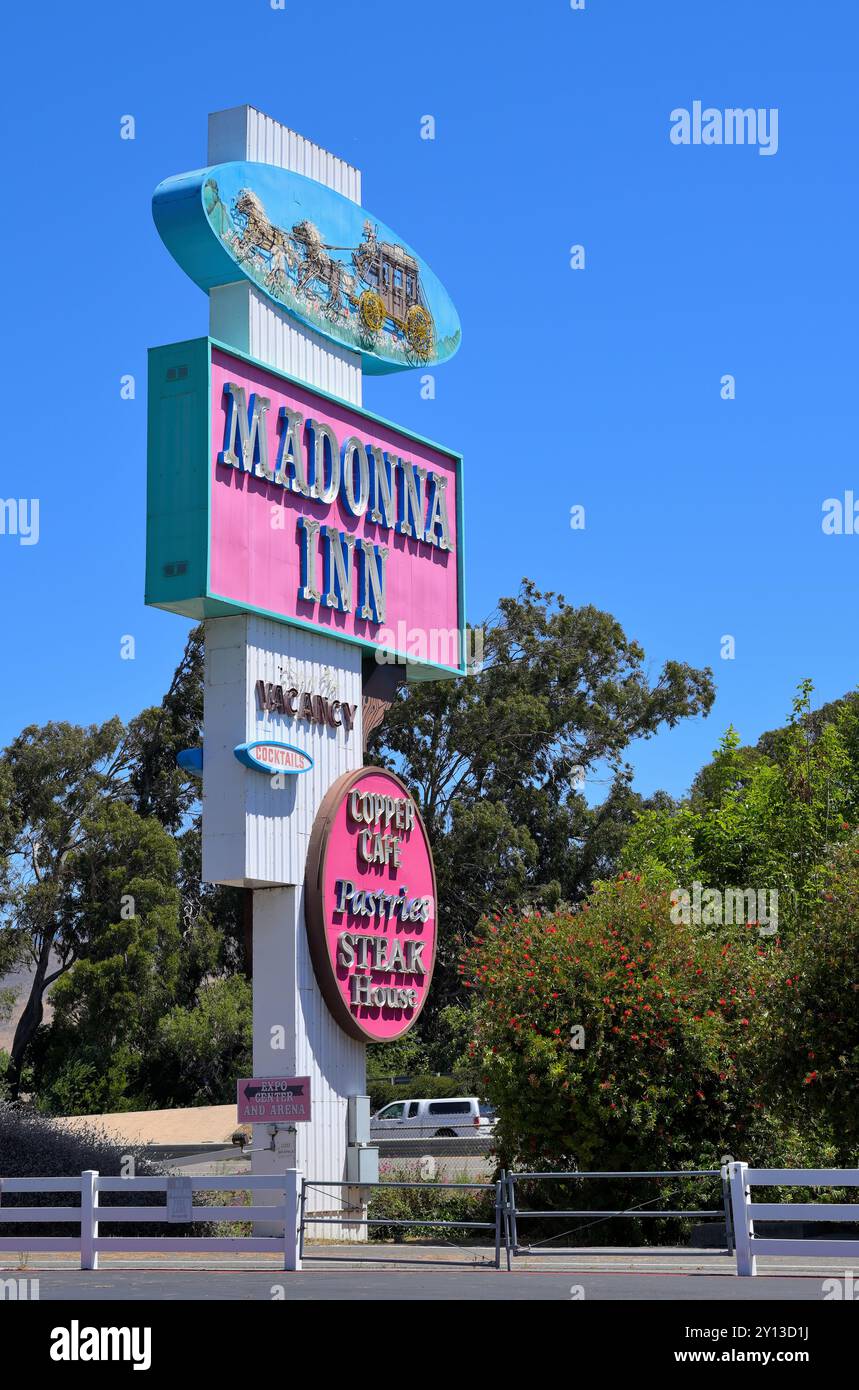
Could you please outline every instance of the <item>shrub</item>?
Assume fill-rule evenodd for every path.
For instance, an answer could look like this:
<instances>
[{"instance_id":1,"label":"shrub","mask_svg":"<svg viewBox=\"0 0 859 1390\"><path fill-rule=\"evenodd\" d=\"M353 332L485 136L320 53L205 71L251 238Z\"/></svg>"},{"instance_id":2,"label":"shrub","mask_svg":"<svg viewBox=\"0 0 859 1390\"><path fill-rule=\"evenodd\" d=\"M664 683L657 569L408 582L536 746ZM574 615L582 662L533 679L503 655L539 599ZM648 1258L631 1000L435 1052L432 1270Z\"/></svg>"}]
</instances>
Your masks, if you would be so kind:
<instances>
[{"instance_id":1,"label":"shrub","mask_svg":"<svg viewBox=\"0 0 859 1390\"><path fill-rule=\"evenodd\" d=\"M796 1128L804 1132L824 1127L830 1131L835 1151L834 1164L854 1168L859 1162L859 842L838 847L824 872L820 897L808 922L799 924L791 935L788 971L782 978L773 1002L766 1036L762 1041L762 1064L778 1092L780 1104Z\"/></svg>"},{"instance_id":2,"label":"shrub","mask_svg":"<svg viewBox=\"0 0 859 1390\"><path fill-rule=\"evenodd\" d=\"M495 1222L495 1191L456 1190L439 1187L439 1180L422 1178L418 1165L391 1171L383 1165L380 1175L381 1180L411 1182L417 1183L415 1187L376 1189L370 1201L368 1215L372 1218L385 1217L402 1220L445 1220ZM494 1240L494 1232L429 1226L380 1226L368 1228L371 1241L398 1241L415 1240L475 1243Z\"/></svg>"},{"instance_id":3,"label":"shrub","mask_svg":"<svg viewBox=\"0 0 859 1390\"><path fill-rule=\"evenodd\" d=\"M725 1151L758 1163L776 1155L778 1127L769 1113L766 1078L761 1075L755 1047L770 1027L769 1007L788 972L780 942L743 926L705 930L672 922L669 895L665 885L626 872L615 881L598 884L583 910L521 918L511 913L483 922L461 965L465 987L474 994L474 1037L469 1049L498 1115L497 1144L504 1166L625 1170L716 1166ZM584 1028L584 1047L572 1047L574 1027Z\"/></svg>"}]
</instances>

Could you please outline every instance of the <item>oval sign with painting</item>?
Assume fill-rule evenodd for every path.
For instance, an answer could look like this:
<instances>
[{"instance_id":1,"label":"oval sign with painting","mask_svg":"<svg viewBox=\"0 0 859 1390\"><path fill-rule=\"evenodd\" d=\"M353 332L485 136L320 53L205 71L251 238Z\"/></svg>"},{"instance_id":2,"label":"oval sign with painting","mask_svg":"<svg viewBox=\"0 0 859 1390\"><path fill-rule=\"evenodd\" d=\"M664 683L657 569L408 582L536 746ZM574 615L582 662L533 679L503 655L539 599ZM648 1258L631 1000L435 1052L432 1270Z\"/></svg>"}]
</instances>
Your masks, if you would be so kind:
<instances>
[{"instance_id":1,"label":"oval sign with painting","mask_svg":"<svg viewBox=\"0 0 859 1390\"><path fill-rule=\"evenodd\" d=\"M296 319L331 340L361 354L363 370L378 373L435 365L449 359L459 347L462 333L456 309L440 281L417 253L385 224L345 196L309 178L266 164L235 160L163 181L153 194L153 213L158 231L173 256L190 277L204 290L245 278Z\"/></svg>"},{"instance_id":2,"label":"oval sign with painting","mask_svg":"<svg viewBox=\"0 0 859 1390\"><path fill-rule=\"evenodd\" d=\"M329 1010L344 1031L357 1039L375 1042L393 1041L411 1029L425 1004L432 977L436 953L437 911L435 869L426 830L413 797L404 783L388 770L368 766L340 777L323 799L311 836L305 880L305 911L310 950L316 976Z\"/></svg>"}]
</instances>

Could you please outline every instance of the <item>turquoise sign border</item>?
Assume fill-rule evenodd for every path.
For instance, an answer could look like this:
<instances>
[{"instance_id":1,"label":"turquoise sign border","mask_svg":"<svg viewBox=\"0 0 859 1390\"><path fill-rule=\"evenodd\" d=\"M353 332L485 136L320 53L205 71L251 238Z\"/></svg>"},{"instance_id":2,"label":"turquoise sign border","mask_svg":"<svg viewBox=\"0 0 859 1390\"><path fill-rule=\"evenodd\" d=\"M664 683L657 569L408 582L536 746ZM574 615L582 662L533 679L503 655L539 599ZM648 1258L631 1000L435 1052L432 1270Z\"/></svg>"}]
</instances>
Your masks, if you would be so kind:
<instances>
[{"instance_id":1,"label":"turquoise sign border","mask_svg":"<svg viewBox=\"0 0 859 1390\"><path fill-rule=\"evenodd\" d=\"M216 339L203 337L148 349L147 526L145 604L196 620L251 612L291 626L358 646L369 652L386 651L402 665L409 681L466 675L466 660L463 501L463 456L454 450L278 370ZM370 422L395 430L406 438L435 449L453 459L456 467L457 587L459 666L422 662L409 653L342 632L333 633L326 626L232 600L211 591L209 543L211 528L212 441L211 436L211 351L221 351L349 411Z\"/></svg>"}]
</instances>

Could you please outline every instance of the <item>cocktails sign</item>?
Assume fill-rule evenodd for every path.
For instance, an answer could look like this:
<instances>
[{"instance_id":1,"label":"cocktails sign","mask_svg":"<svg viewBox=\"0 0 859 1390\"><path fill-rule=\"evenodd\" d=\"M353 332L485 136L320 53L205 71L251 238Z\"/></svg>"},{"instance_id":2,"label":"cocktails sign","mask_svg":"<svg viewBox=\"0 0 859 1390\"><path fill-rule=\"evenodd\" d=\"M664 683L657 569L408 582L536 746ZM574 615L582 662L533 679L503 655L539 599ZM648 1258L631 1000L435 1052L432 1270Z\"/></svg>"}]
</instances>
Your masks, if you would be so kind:
<instances>
[{"instance_id":1,"label":"cocktails sign","mask_svg":"<svg viewBox=\"0 0 859 1390\"><path fill-rule=\"evenodd\" d=\"M267 739L254 741L238 745L234 750L235 757L247 767L267 773L296 774L310 771L313 767L313 760L308 754L290 744Z\"/></svg>"},{"instance_id":2,"label":"cocktails sign","mask_svg":"<svg viewBox=\"0 0 859 1390\"><path fill-rule=\"evenodd\" d=\"M150 351L147 564L147 603L200 619L238 612L260 613L441 672L464 672L464 624L462 586L461 456L303 385L205 338Z\"/></svg>"},{"instance_id":3,"label":"cocktails sign","mask_svg":"<svg viewBox=\"0 0 859 1390\"><path fill-rule=\"evenodd\" d=\"M317 980L331 1013L346 1033L366 1041L391 1041L409 1031L424 1006L432 977L436 950L437 916L435 871L426 829L408 788L395 774L381 768L365 767L337 779L323 800L311 836L306 872L305 909L309 944Z\"/></svg>"}]
</instances>

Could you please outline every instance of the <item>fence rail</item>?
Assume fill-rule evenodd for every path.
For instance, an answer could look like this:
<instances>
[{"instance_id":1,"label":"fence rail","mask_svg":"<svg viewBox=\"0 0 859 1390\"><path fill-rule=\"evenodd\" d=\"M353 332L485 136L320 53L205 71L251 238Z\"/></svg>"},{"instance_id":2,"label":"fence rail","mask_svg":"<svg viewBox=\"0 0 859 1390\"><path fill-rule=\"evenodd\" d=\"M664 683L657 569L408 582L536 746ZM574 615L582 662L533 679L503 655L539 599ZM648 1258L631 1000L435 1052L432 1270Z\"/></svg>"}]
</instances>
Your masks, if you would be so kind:
<instances>
[{"instance_id":1,"label":"fence rail","mask_svg":"<svg viewBox=\"0 0 859 1390\"><path fill-rule=\"evenodd\" d=\"M511 1172L506 1175L506 1208L508 1263L510 1268L510 1256L528 1252L532 1248L519 1245L518 1224L521 1220L540 1219L595 1219L595 1221L621 1219L693 1219L724 1218L728 1251L732 1248L732 1228L730 1194L727 1165L719 1169L673 1170L534 1172ZM682 1179L714 1179L720 1181L722 1206L716 1209L682 1210L644 1210L643 1204L623 1209L527 1209L520 1207L516 1191L517 1183L540 1181L559 1181L653 1179ZM542 1253L556 1253L545 1249Z\"/></svg>"},{"instance_id":2,"label":"fence rail","mask_svg":"<svg viewBox=\"0 0 859 1390\"><path fill-rule=\"evenodd\" d=\"M351 1216L319 1217L314 1213L306 1213L306 1195L309 1190L326 1191L331 1188L355 1188L355 1183L302 1179L301 1188L299 1226L299 1261L304 1257L305 1234L307 1226L348 1224L368 1228L375 1226L387 1227L461 1229L494 1231L495 1267L500 1268L502 1240L507 1249L504 1182L503 1177L494 1182L450 1182L382 1181L360 1185L362 1191L400 1189L474 1191L495 1192L494 1221L409 1218L375 1217L355 1218Z\"/></svg>"},{"instance_id":3,"label":"fence rail","mask_svg":"<svg viewBox=\"0 0 859 1390\"><path fill-rule=\"evenodd\" d=\"M247 1221L283 1224L282 1236L101 1236L101 1223L168 1223L173 1215L168 1206L111 1206L99 1198L117 1193L176 1193L175 1180L167 1177L111 1178L89 1169L78 1177L0 1178L0 1225L67 1224L79 1227L76 1236L0 1235L0 1251L79 1251L81 1269L96 1270L100 1253L172 1252L253 1253L278 1254L285 1270L301 1269L307 1226L348 1224L360 1227L428 1228L493 1232L495 1265L500 1268L502 1248L510 1271L513 1257L533 1249L518 1243L518 1223L524 1220L589 1219L725 1218L729 1249L735 1249L738 1276L755 1276L757 1255L826 1256L859 1260L859 1240L763 1238L755 1234L755 1220L859 1223L859 1202L752 1202L752 1187L859 1188L859 1169L763 1169L732 1161L720 1169L575 1172L504 1172L493 1182L441 1182L393 1181L359 1185L362 1191L397 1189L480 1191L494 1193L493 1221L390 1217L321 1216L306 1210L308 1190L355 1189L355 1182L307 1179L295 1168L283 1174L189 1178L180 1180L192 1194L191 1208L172 1218L181 1224ZM723 1207L697 1210L643 1209L643 1205L609 1210L524 1208L520 1203L524 1182L692 1179L720 1181L723 1195ZM193 1193L236 1190L277 1194L280 1200L271 1204L208 1206L193 1202ZM81 1205L8 1207L2 1200L7 1194L78 1194Z\"/></svg>"},{"instance_id":4,"label":"fence rail","mask_svg":"<svg viewBox=\"0 0 859 1390\"><path fill-rule=\"evenodd\" d=\"M282 1201L271 1205L227 1206L192 1204L190 1212L177 1219L179 1224L202 1222L214 1224L229 1221L268 1221L283 1225L283 1236L99 1236L99 1223L166 1223L171 1219L168 1206L105 1206L98 1201L100 1194L169 1193L175 1180L167 1177L104 1177L94 1170L87 1170L77 1178L4 1178L0 1180L0 1224L67 1223L79 1226L77 1236L0 1236L0 1251L20 1251L24 1243L32 1251L80 1251L80 1269L97 1270L99 1253L132 1253L150 1251L231 1253L240 1252L280 1254L286 1271L298 1267L298 1233L297 1224L299 1173L291 1169L282 1175L187 1178L191 1192L241 1190L278 1193ZM1 1200L5 1193L78 1192L81 1199L79 1206L6 1207Z\"/></svg>"},{"instance_id":5,"label":"fence rail","mask_svg":"<svg viewBox=\"0 0 859 1390\"><path fill-rule=\"evenodd\" d=\"M755 1235L755 1220L859 1223L859 1203L753 1203L751 1189L755 1186L782 1187L859 1187L859 1169L768 1169L750 1168L742 1161L730 1164L730 1185L736 1241L737 1272L738 1276L756 1276L756 1256L837 1256L846 1259L859 1259L859 1240L787 1238L763 1238Z\"/></svg>"}]
</instances>

